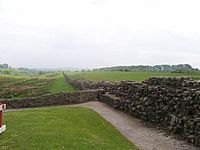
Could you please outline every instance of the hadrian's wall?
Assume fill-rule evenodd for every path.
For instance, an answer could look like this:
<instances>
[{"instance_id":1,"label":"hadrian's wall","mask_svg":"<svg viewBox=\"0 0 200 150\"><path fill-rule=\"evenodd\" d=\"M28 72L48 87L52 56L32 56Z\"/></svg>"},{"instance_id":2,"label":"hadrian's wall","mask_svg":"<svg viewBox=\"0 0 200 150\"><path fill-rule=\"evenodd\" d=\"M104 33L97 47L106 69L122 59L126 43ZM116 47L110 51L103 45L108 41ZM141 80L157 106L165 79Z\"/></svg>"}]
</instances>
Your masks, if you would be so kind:
<instances>
[{"instance_id":1,"label":"hadrian's wall","mask_svg":"<svg viewBox=\"0 0 200 150\"><path fill-rule=\"evenodd\" d=\"M200 82L194 80L190 78L151 78L143 83L139 83L128 81L119 83L95 82L80 80L74 80L68 77L67 76L66 80L78 88L83 89L92 89L103 88L107 94L102 95L100 100L119 110L126 112L130 114L143 120L158 124L163 127L169 131L174 133L194 144L197 146L200 146Z\"/></svg>"},{"instance_id":2,"label":"hadrian's wall","mask_svg":"<svg viewBox=\"0 0 200 150\"><path fill-rule=\"evenodd\" d=\"M197 146L200 146L200 82L194 80L190 78L151 78L148 80L141 83L126 81L118 83L100 82L96 82L81 80L76 80L72 79L65 75L66 81L83 91L73 92L69 93L63 92L55 94L50 94L39 97L20 99L4 100L3 104L6 103L8 108L19 108L36 107L57 105L61 105L81 103L96 100L100 100L106 103L114 108L128 113L143 120L148 121L152 123L157 124L187 140Z\"/></svg>"},{"instance_id":3,"label":"hadrian's wall","mask_svg":"<svg viewBox=\"0 0 200 150\"><path fill-rule=\"evenodd\" d=\"M28 98L19 99L3 100L3 103L6 103L8 109L25 108L37 107L48 106L62 105L73 104L81 103L96 100L98 100L100 95L102 91L100 90L87 90L83 91L73 92L68 93L64 92L53 94L49 94L38 97Z\"/></svg>"}]
</instances>

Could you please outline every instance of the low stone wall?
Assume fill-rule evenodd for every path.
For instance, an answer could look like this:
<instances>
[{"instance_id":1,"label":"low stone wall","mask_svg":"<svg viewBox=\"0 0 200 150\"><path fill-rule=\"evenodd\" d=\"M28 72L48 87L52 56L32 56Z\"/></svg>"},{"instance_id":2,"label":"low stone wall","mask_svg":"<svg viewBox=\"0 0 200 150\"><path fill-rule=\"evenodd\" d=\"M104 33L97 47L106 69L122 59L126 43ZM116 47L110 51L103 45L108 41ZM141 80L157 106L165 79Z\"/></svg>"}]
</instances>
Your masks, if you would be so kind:
<instances>
[{"instance_id":1,"label":"low stone wall","mask_svg":"<svg viewBox=\"0 0 200 150\"><path fill-rule=\"evenodd\" d=\"M143 120L152 122L168 129L169 131L179 135L184 139L186 139L190 142L197 146L200 146L200 82L193 80L189 78L152 78L142 83L123 82L119 85L115 86L109 91L101 98L102 101L119 110L126 112Z\"/></svg>"},{"instance_id":2,"label":"low stone wall","mask_svg":"<svg viewBox=\"0 0 200 150\"><path fill-rule=\"evenodd\" d=\"M76 82L75 86L81 87L82 89L89 88L103 88L106 93L100 97L102 101L119 110L129 113L129 114L146 121L148 121L161 126L171 132L176 134L192 143L197 146L200 146L200 82L196 81L191 78L185 78L181 77L179 78L151 78L141 83L129 81L118 83L99 82L95 82L80 80L76 81L72 79L68 78L68 80L72 83Z\"/></svg>"},{"instance_id":3,"label":"low stone wall","mask_svg":"<svg viewBox=\"0 0 200 150\"><path fill-rule=\"evenodd\" d=\"M67 82L73 86L80 90L96 89L109 89L107 88L112 87L118 84L117 82L113 83L103 81L99 82L86 80L79 80L71 78L65 74L63 74L66 81Z\"/></svg>"},{"instance_id":4,"label":"low stone wall","mask_svg":"<svg viewBox=\"0 0 200 150\"><path fill-rule=\"evenodd\" d=\"M66 82L67 82L73 86L80 90L93 89L92 86L95 85L93 82L84 80L79 80L73 79L69 77L65 74L63 74Z\"/></svg>"},{"instance_id":5,"label":"low stone wall","mask_svg":"<svg viewBox=\"0 0 200 150\"><path fill-rule=\"evenodd\" d=\"M200 82L194 80L190 78L151 78L141 83L134 82L130 81L126 81L119 83L100 82L96 82L81 80L75 80L70 78L65 75L65 80L77 88L82 89L98 89L100 88L104 90L89 90L77 92L69 93L61 93L32 98L24 99L8 100L6 101L8 108L18 108L35 107L56 105L60 105L73 104L85 102L93 100L100 100L121 111L127 112L128 113L143 120L151 122L157 124L187 140L197 146L200 146Z\"/></svg>"},{"instance_id":6,"label":"low stone wall","mask_svg":"<svg viewBox=\"0 0 200 150\"><path fill-rule=\"evenodd\" d=\"M8 109L24 108L39 107L43 106L62 105L73 104L86 102L96 100L98 100L100 95L102 91L100 90L88 90L84 91L74 92L67 93L63 92L55 94L50 94L39 97L27 98L21 99L3 100L3 103L6 103Z\"/></svg>"}]
</instances>

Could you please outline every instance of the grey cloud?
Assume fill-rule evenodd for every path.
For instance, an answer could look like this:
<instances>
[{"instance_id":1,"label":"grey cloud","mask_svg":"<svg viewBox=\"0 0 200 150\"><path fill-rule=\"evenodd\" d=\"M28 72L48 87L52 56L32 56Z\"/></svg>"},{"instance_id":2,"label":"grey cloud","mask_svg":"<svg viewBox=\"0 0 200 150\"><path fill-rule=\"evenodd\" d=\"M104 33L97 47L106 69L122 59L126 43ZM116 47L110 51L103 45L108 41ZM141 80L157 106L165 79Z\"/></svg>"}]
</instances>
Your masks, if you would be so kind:
<instances>
[{"instance_id":1,"label":"grey cloud","mask_svg":"<svg viewBox=\"0 0 200 150\"><path fill-rule=\"evenodd\" d=\"M117 65L150 64L166 64L189 63L196 67L200 67L198 60L200 56L200 42L200 32L199 28L200 22L189 16L185 16L185 19L190 19L191 23L187 23L180 15L180 20L176 22L176 17L182 13L185 15L184 9L180 9L178 13L173 8L171 13L166 13L167 8L173 4L178 7L178 0L173 1L169 0L165 5L160 5L157 0L153 0L150 5L143 5L147 0L138 1L126 0L125 1L115 0L103 1L95 0L79 1L81 0L71 1L60 0L54 5L55 1L40 0L32 2L32 4L28 4L26 0L19 0L16 4L16 0L0 0L1 7L0 14L0 58L1 62L6 62L13 66L37 67L82 67L84 68ZM196 15L192 9L190 15ZM186 0L183 4L187 5ZM151 13L151 7L154 8ZM197 1L194 5L197 5Z\"/></svg>"}]
</instances>

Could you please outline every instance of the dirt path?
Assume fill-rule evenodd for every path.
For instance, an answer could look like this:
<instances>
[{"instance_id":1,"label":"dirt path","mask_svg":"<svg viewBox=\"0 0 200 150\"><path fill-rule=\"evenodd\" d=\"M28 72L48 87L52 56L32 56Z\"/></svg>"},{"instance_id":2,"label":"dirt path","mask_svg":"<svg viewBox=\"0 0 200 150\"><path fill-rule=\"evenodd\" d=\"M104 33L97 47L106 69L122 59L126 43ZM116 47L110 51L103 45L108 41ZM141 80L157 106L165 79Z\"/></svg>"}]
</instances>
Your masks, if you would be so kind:
<instances>
[{"instance_id":1,"label":"dirt path","mask_svg":"<svg viewBox=\"0 0 200 150\"><path fill-rule=\"evenodd\" d=\"M126 114L122 112L115 110L109 106L101 102L96 101L92 101L92 102L74 105L68 105L67 107L71 106L76 107L84 107L89 108L97 112L98 113L109 122L117 129L130 141L136 145L142 150L198 150L197 148L193 147L182 141L177 140L172 137L167 136L164 132L164 131L159 130L145 126L144 124L145 123L140 120ZM9 111L17 111L15 110L6 110Z\"/></svg>"},{"instance_id":2,"label":"dirt path","mask_svg":"<svg viewBox=\"0 0 200 150\"><path fill-rule=\"evenodd\" d=\"M119 111L117 111L105 104L100 102L87 102L89 103L79 104L79 106L90 108L97 112L98 113L109 122L116 128L128 139L142 150L197 150L197 148L195 148L189 145L182 141L177 140L172 137L166 136L166 134L162 131L152 128L145 126L143 122L140 120Z\"/></svg>"}]
</instances>

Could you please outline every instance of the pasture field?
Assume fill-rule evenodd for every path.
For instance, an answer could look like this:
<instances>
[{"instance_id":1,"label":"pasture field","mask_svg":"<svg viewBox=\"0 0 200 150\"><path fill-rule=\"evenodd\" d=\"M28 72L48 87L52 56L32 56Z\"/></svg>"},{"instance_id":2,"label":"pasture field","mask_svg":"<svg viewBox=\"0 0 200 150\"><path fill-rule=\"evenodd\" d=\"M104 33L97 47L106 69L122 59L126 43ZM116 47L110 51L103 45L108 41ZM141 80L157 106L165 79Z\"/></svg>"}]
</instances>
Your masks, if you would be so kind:
<instances>
[{"instance_id":1,"label":"pasture field","mask_svg":"<svg viewBox=\"0 0 200 150\"><path fill-rule=\"evenodd\" d=\"M7 130L0 136L0 150L40 150L45 149L59 150L63 149L70 150L103 150L101 149L110 150L139 150L119 133L115 128L102 118L95 112L89 109L85 108L63 107L55 107L37 108L29 110L25 110L13 112L8 112L4 113L4 122L7 126Z\"/></svg>"},{"instance_id":2,"label":"pasture field","mask_svg":"<svg viewBox=\"0 0 200 150\"><path fill-rule=\"evenodd\" d=\"M54 73L56 74L49 74L32 76L14 75L0 75L0 98L6 99L7 98L19 98L32 97L39 96L50 93L54 93L64 91L71 91L75 90L74 88L67 83L66 83L62 74L58 74Z\"/></svg>"},{"instance_id":3,"label":"pasture field","mask_svg":"<svg viewBox=\"0 0 200 150\"><path fill-rule=\"evenodd\" d=\"M78 72L68 73L69 76L76 79L82 79L98 81L106 80L109 81L119 81L128 80L137 81L141 82L151 77L178 77L182 76L187 77L193 77L196 79L200 80L200 74L196 73L181 73L163 72L133 72L115 71L94 71L90 72Z\"/></svg>"}]
</instances>

